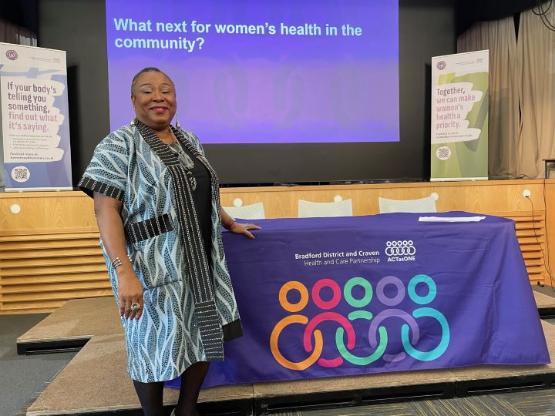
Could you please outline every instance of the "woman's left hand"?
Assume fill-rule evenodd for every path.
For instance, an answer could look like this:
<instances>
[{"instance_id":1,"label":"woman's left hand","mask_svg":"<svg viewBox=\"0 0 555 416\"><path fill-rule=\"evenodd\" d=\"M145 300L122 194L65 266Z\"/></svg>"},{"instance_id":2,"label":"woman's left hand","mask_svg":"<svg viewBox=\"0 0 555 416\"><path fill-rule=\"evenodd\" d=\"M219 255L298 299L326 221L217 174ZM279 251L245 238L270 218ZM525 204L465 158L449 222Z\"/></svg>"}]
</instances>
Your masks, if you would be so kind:
<instances>
[{"instance_id":1,"label":"woman's left hand","mask_svg":"<svg viewBox=\"0 0 555 416\"><path fill-rule=\"evenodd\" d=\"M249 231L250 230L259 230L262 228L261 227L255 224L249 223L243 223L233 222L229 228L227 229L233 233L242 234L251 239L255 238L254 234Z\"/></svg>"}]
</instances>

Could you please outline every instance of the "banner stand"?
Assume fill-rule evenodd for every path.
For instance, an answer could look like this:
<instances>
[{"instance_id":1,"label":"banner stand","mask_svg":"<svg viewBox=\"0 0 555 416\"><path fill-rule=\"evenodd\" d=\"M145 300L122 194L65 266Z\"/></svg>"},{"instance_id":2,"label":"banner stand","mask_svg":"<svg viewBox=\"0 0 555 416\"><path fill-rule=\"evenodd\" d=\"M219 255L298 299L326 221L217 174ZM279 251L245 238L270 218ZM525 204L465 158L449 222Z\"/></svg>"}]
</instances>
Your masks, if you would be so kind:
<instances>
[{"instance_id":1,"label":"banner stand","mask_svg":"<svg viewBox=\"0 0 555 416\"><path fill-rule=\"evenodd\" d=\"M431 181L480 180L488 180L488 120L489 50L442 56L432 57L431 126Z\"/></svg>"},{"instance_id":2,"label":"banner stand","mask_svg":"<svg viewBox=\"0 0 555 416\"><path fill-rule=\"evenodd\" d=\"M0 43L0 76L1 158L0 190L8 191L47 190L72 190L71 161L69 129L66 59L66 51L3 43Z\"/></svg>"}]
</instances>

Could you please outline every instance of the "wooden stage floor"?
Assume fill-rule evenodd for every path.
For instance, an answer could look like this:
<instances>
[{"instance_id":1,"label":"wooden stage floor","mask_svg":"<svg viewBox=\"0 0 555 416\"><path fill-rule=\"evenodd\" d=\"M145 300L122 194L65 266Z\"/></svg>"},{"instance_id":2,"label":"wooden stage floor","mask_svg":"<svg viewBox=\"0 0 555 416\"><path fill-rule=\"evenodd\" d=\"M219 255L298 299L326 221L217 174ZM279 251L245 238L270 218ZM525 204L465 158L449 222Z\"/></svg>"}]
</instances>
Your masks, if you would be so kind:
<instances>
[{"instance_id":1,"label":"wooden stage floor","mask_svg":"<svg viewBox=\"0 0 555 416\"><path fill-rule=\"evenodd\" d=\"M202 390L200 398L201 405L206 414L229 415L271 414L293 408L338 404L349 405L426 397L448 398L499 390L552 387L555 376L555 326L542 321L552 363L545 366L484 366L460 369L378 374L352 377L330 378L313 380L219 387ZM27 409L27 416L37 416L103 414L138 414L140 406L127 372L122 331L113 298L108 297L70 301L20 337L17 342L19 353L43 352L81 348L74 358L54 379ZM539 310L555 310L555 297L548 291L534 291ZM170 406L177 402L177 390L165 389L165 403Z\"/></svg>"}]
</instances>

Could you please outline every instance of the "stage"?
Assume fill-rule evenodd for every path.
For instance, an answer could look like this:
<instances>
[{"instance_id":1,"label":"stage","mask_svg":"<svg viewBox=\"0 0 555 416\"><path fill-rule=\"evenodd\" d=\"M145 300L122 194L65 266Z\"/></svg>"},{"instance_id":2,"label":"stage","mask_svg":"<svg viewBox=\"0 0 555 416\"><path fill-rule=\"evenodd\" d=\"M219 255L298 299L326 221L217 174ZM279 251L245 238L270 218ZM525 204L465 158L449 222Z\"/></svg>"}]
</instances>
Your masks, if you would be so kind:
<instances>
[{"instance_id":1,"label":"stage","mask_svg":"<svg viewBox=\"0 0 555 416\"><path fill-rule=\"evenodd\" d=\"M255 243L224 232L226 253L243 321L244 336L226 346L226 361L212 365L206 384L199 399L207 414L267 414L301 406L348 405L415 398L447 398L492 391L551 387L555 378L555 326L545 322L538 324L538 315L551 316L555 307L555 293L549 289L531 291L515 236L512 221L488 216L480 223L421 224L410 214L390 214L383 216L325 219L285 219L265 221ZM124 339L114 298L103 297L68 302L18 339L18 353L41 353L83 348L28 409L27 415L90 414L139 411L139 403L127 373ZM441 353L431 358L413 354L389 363L384 353L397 354L404 348L391 336L390 349L381 351L384 357L359 365L360 359L352 365L342 362L334 367L326 365L335 354L329 341L320 360L303 368L283 357L294 357L297 334L279 343L280 353L268 347L269 334L275 335L274 322L286 319L278 307L302 301L282 295L289 278L303 276L316 305L352 317L350 306L376 314L375 322L392 307L403 316L401 307L414 314L414 306L400 299L406 286L411 299L443 311L452 336ZM291 261L292 253L343 253L366 247L388 247L385 241L401 239L400 232L419 250L412 262L361 262L351 266L339 261L316 270L312 263ZM324 275L330 287L349 285L353 275L371 277L372 283L357 278L358 285L375 287L377 302L370 302L370 296L343 291L346 301L332 305L328 294L323 302L318 288ZM359 331L360 340L343 355L347 359L367 356L371 334ZM423 270L437 281L426 294L410 286ZM422 339L440 339L435 334L445 326L422 326ZM382 280L391 278L397 274L396 292L386 292ZM177 391L167 389L165 401L169 407L177 401ZM383 255L373 251L361 258L395 258L386 249ZM322 311L307 307L306 315L317 323ZM483 319L488 316L496 316L495 326ZM324 331L336 331L336 325L319 327ZM387 327L391 335L398 333L397 327ZM430 345L422 345L419 350L430 351ZM547 343L547 352L544 347L542 329ZM349 323L341 319L341 326L349 327ZM488 312L489 305L495 305L495 311ZM259 321L262 309L266 319ZM248 261L243 255L249 251ZM462 315L469 319L457 320Z\"/></svg>"},{"instance_id":2,"label":"stage","mask_svg":"<svg viewBox=\"0 0 555 416\"><path fill-rule=\"evenodd\" d=\"M201 408L210 414L243 415L269 414L295 407L333 405L350 406L365 403L407 400L415 397L438 398L458 397L494 391L551 388L555 379L555 325L541 322L548 346L552 363L544 366L481 366L462 369L401 372L289 382L253 384L210 388L202 391L200 397ZM101 414L140 414L139 404L126 370L126 361L123 338L115 304L111 298L96 298L70 301L17 339L19 353L44 352L76 347L78 341L84 346L66 368L58 374L27 410L28 416L39 416ZM550 296L548 288L541 292L534 291L539 312L555 308L555 297ZM165 389L165 404L170 405L177 403L177 391Z\"/></svg>"}]
</instances>

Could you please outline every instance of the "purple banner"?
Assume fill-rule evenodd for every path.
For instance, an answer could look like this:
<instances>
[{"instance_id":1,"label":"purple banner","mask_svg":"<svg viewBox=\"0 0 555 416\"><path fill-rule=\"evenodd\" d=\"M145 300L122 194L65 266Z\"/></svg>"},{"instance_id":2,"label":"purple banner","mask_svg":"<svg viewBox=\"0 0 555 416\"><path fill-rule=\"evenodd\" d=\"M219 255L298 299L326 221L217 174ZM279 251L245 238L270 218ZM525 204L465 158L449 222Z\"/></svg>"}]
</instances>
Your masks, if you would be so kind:
<instances>
[{"instance_id":1,"label":"purple banner","mask_svg":"<svg viewBox=\"0 0 555 416\"><path fill-rule=\"evenodd\" d=\"M109 78L110 121L112 130L128 122L134 117L129 98L129 88L133 75L143 67L156 66L167 72L175 81L179 104L177 118L186 128L195 132L206 143L381 142L399 142L398 31L398 2L394 0L302 1L287 0L268 2L249 0L188 1L174 0L139 0L134 2L131 8L126 0L106 0L106 19Z\"/></svg>"},{"instance_id":2,"label":"purple banner","mask_svg":"<svg viewBox=\"0 0 555 416\"><path fill-rule=\"evenodd\" d=\"M418 221L419 214L386 214L358 217L260 220L261 229L254 240L224 232L224 244L244 328L244 337L226 343L226 361L212 364L205 386L291 380L387 372L476 366L481 364L524 365L549 363L549 355L512 220L489 216L480 222L462 223L424 223ZM437 215L460 216L464 213L447 213Z\"/></svg>"}]
</instances>

